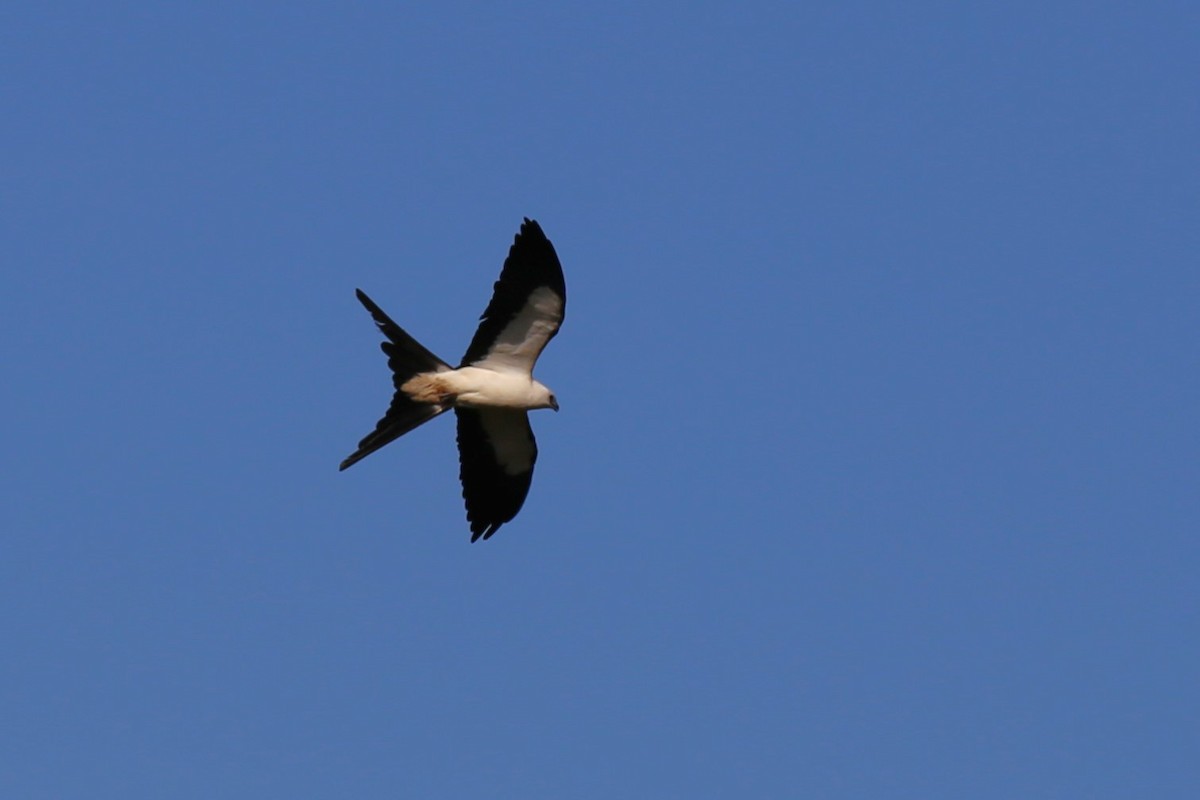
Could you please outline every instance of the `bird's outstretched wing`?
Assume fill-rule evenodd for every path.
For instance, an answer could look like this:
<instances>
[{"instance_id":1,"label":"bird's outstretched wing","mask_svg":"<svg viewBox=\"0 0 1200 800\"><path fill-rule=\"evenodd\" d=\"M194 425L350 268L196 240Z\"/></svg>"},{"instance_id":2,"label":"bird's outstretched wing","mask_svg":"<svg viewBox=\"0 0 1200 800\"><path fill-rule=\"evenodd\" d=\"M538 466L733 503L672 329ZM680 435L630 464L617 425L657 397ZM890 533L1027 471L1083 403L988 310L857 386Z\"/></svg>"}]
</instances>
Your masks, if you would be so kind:
<instances>
[{"instance_id":1,"label":"bird's outstretched wing","mask_svg":"<svg viewBox=\"0 0 1200 800\"><path fill-rule=\"evenodd\" d=\"M560 262L552 245L536 222L526 218L515 238L480 324L459 366L480 366L502 371L532 372L534 364L547 343L557 332L564 317L566 297L565 282Z\"/></svg>"},{"instance_id":2,"label":"bird's outstretched wing","mask_svg":"<svg viewBox=\"0 0 1200 800\"><path fill-rule=\"evenodd\" d=\"M526 411L505 409L472 409L459 407L455 409L457 420L457 437L460 459L460 477L473 542L481 537L487 539L503 524L511 520L521 508L529 490L537 454L537 446Z\"/></svg>"}]
</instances>

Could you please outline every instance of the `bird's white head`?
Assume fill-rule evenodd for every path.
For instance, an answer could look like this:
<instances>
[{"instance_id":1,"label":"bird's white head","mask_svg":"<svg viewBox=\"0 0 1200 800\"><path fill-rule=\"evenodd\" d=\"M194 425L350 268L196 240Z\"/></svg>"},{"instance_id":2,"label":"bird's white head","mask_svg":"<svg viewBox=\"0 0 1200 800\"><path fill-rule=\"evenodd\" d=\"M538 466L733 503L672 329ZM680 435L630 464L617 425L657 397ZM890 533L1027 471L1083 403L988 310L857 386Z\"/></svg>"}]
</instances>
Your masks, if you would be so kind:
<instances>
[{"instance_id":1,"label":"bird's white head","mask_svg":"<svg viewBox=\"0 0 1200 800\"><path fill-rule=\"evenodd\" d=\"M532 408L550 408L557 412L560 408L553 392L547 387L539 382L534 381L534 399L537 404Z\"/></svg>"}]
</instances>

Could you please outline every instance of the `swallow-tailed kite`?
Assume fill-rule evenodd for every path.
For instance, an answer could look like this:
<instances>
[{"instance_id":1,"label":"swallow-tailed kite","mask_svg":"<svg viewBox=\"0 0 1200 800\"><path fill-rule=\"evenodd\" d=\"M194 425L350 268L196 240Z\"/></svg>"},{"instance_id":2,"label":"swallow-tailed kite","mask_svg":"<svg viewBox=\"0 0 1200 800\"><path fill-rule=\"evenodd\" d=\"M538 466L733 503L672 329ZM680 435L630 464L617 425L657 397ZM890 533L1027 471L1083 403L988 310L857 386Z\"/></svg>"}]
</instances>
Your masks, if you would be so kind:
<instances>
[{"instance_id":1,"label":"swallow-tailed kite","mask_svg":"<svg viewBox=\"0 0 1200 800\"><path fill-rule=\"evenodd\" d=\"M376 427L340 465L342 471L402 435L452 408L456 412L461 481L472 541L488 538L519 512L530 486L538 450L526 411L559 406L552 391L532 377L533 366L544 347L557 332L564 317L566 293L562 269L554 249L536 221L526 218L513 242L486 310L458 369L452 368L416 341L387 316L362 290L356 294L388 341L380 343L392 369L395 392L389 409Z\"/></svg>"}]
</instances>

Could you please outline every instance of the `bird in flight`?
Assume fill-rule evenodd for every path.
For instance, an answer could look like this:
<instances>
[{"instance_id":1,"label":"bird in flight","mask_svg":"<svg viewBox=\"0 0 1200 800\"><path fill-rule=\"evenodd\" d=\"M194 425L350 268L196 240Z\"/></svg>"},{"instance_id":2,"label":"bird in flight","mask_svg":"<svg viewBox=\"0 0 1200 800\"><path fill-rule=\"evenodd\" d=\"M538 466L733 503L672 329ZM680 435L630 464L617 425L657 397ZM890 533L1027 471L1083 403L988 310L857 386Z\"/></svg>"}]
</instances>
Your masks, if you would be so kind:
<instances>
[{"instance_id":1,"label":"bird in flight","mask_svg":"<svg viewBox=\"0 0 1200 800\"><path fill-rule=\"evenodd\" d=\"M530 410L559 407L553 391L532 377L533 366L545 346L556 334L564 317L566 293L562 269L554 248L536 221L525 218L514 240L487 308L458 368L452 368L399 327L360 289L355 293L387 340L380 344L393 374L395 392L387 413L339 466L342 471L399 437L448 410L456 411L461 485L473 541L489 538L500 526L514 519L527 496L537 455L536 441L526 413Z\"/></svg>"}]
</instances>

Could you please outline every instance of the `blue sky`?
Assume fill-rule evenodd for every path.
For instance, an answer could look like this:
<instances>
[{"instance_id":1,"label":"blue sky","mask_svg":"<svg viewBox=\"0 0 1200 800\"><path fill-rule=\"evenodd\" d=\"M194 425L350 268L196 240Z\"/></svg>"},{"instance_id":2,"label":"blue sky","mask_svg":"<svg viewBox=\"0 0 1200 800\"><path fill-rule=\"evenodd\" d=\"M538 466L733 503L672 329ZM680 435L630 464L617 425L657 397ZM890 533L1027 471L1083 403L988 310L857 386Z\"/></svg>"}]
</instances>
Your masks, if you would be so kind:
<instances>
[{"instance_id":1,"label":"blue sky","mask_svg":"<svg viewBox=\"0 0 1200 800\"><path fill-rule=\"evenodd\" d=\"M4 432L0 559L0 791L12 798L658 797L1193 798L1200 792L1199 498L1200 98L1193 3L662 3L400 4L298 3L29 3L5 9L0 27L0 230ZM437 420L340 475L336 466L385 409L392 389L374 328L352 294L359 286L442 358L460 357L522 216L538 218L562 256L570 297L565 325L537 368L563 409L535 414L541 461L525 510L488 543L468 544L450 420Z\"/></svg>"}]
</instances>

